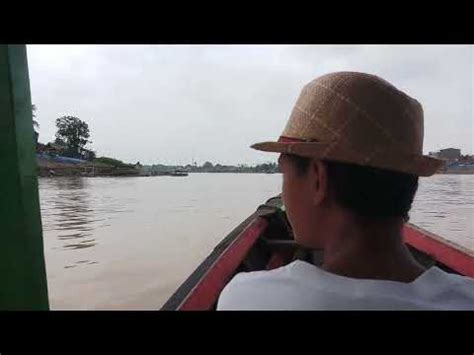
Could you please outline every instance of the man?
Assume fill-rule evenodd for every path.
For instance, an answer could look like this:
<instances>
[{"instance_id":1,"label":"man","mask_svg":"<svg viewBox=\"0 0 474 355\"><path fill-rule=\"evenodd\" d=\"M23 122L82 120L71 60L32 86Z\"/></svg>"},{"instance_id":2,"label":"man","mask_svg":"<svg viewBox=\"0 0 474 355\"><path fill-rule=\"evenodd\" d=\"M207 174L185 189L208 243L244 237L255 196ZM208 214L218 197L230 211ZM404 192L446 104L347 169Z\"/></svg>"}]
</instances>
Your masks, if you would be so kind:
<instances>
[{"instance_id":1,"label":"man","mask_svg":"<svg viewBox=\"0 0 474 355\"><path fill-rule=\"evenodd\" d=\"M283 176L282 198L297 242L304 247L324 249L324 260L321 268L299 260L274 270L238 274L222 291L218 304L218 310L401 310L426 309L474 309L474 279L447 273L436 267L427 270L414 259L404 244L401 233L418 186L418 176L432 176L442 165L442 161L422 154L423 138L423 112L421 104L381 78L369 74L350 72L339 72L321 76L305 86L298 99L285 129L278 142L266 142L253 145L254 149L280 153L279 162Z\"/></svg>"}]
</instances>

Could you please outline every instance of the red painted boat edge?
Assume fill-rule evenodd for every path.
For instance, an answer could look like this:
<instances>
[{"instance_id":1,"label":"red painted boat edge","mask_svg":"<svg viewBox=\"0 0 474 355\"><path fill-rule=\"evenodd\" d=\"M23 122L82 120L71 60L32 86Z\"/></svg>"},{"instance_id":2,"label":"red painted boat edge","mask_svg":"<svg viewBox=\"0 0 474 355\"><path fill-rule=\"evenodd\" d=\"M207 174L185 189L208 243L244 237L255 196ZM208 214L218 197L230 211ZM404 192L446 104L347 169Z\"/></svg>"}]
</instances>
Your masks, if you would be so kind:
<instances>
[{"instance_id":1,"label":"red painted boat edge","mask_svg":"<svg viewBox=\"0 0 474 355\"><path fill-rule=\"evenodd\" d=\"M216 301L215 295L220 293L228 281L228 278L240 264L245 256L268 225L268 221L261 217L257 217L250 225L245 228L239 236L230 244L227 247L221 255L213 264L208 271L192 290L186 298L178 308L178 310L210 310Z\"/></svg>"},{"instance_id":2,"label":"red painted boat edge","mask_svg":"<svg viewBox=\"0 0 474 355\"><path fill-rule=\"evenodd\" d=\"M469 251L446 240L441 237L413 225L409 224L404 226L403 234L405 242L415 248L429 255L440 263L447 266L460 274L474 278L474 256Z\"/></svg>"}]
</instances>

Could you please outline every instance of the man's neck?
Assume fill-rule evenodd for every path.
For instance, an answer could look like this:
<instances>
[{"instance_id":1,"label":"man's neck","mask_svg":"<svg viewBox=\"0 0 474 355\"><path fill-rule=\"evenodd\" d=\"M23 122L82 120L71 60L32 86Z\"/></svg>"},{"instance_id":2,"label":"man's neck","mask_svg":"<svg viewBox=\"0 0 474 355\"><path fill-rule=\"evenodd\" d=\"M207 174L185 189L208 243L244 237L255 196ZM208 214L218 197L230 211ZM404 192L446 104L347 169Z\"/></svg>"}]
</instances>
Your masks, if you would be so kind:
<instances>
[{"instance_id":1,"label":"man's neck","mask_svg":"<svg viewBox=\"0 0 474 355\"><path fill-rule=\"evenodd\" d=\"M381 279L405 282L411 282L424 272L424 268L415 260L405 245L401 235L403 221L397 219L380 222L373 222L361 223L353 219L346 219L341 223L334 223L332 228L328 228L325 232L324 262L322 266L326 271L352 278L375 279Z\"/></svg>"}]
</instances>

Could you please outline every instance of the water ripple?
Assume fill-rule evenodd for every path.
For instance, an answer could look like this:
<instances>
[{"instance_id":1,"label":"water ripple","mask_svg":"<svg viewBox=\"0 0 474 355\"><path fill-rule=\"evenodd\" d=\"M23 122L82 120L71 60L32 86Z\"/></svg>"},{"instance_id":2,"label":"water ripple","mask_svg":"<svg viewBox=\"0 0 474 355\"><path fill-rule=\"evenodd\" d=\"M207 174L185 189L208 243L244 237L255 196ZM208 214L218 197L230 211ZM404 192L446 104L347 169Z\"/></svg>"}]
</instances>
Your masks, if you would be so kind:
<instances>
[{"instance_id":1,"label":"water ripple","mask_svg":"<svg viewBox=\"0 0 474 355\"><path fill-rule=\"evenodd\" d=\"M473 226L474 214L474 175L437 175L427 178L420 178L419 188L410 214L411 218L411 222L464 246L469 249L474 249L474 230Z\"/></svg>"},{"instance_id":2,"label":"water ripple","mask_svg":"<svg viewBox=\"0 0 474 355\"><path fill-rule=\"evenodd\" d=\"M54 237L60 244L59 248L65 251L69 251L96 247L100 242L96 237L99 229L110 227L109 220L117 218L116 215L133 212L130 206L136 200L132 197L121 199L113 194L105 195L91 188L90 180L79 177L66 178L40 179L40 198L43 229L46 237ZM79 265L91 265L99 262L88 260L80 260L75 264L63 266L66 268L73 268ZM57 244L51 249L58 249Z\"/></svg>"}]
</instances>

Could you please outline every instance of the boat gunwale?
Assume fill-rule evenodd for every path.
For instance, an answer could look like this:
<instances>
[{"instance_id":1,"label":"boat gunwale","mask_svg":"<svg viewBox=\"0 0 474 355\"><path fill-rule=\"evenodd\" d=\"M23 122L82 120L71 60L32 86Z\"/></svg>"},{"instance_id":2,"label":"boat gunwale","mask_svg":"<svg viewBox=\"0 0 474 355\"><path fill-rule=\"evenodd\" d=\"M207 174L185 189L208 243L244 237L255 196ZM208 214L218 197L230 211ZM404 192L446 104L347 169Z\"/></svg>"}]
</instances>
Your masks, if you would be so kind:
<instances>
[{"instance_id":1,"label":"boat gunwale","mask_svg":"<svg viewBox=\"0 0 474 355\"><path fill-rule=\"evenodd\" d=\"M439 235L429 231L423 228L411 223L408 223L404 226L414 230L432 239L456 250L470 257L474 258L474 248L473 250L469 250L469 249L453 241L447 239Z\"/></svg>"},{"instance_id":2,"label":"boat gunwale","mask_svg":"<svg viewBox=\"0 0 474 355\"><path fill-rule=\"evenodd\" d=\"M160 309L165 311L170 310L180 310L185 304L187 300L193 292L206 277L213 267L236 240L242 237L247 228L254 222L258 220L265 220L265 216L275 212L276 209L280 209L282 205L281 200L281 194L268 199L264 204L259 206L256 211L236 227L226 236L198 266L192 273L177 289Z\"/></svg>"},{"instance_id":3,"label":"boat gunwale","mask_svg":"<svg viewBox=\"0 0 474 355\"><path fill-rule=\"evenodd\" d=\"M261 233L269 223L263 217L256 217L252 222L245 227L243 231L226 246L210 266L205 272L183 300L179 306L179 310L202 310L211 308L212 304L203 305L200 297L199 289L204 287L206 282L212 282L212 278L217 278L223 286L218 288L220 293L226 285L224 279L228 277L222 275L222 268L229 265L235 264L232 270L236 270L242 262L243 258L254 245ZM234 252L234 256L228 257L230 252ZM234 249L238 243L242 244L236 249ZM214 305L217 300L217 298L212 300ZM207 300L207 303L212 302Z\"/></svg>"},{"instance_id":4,"label":"boat gunwale","mask_svg":"<svg viewBox=\"0 0 474 355\"><path fill-rule=\"evenodd\" d=\"M407 223L404 227L403 235L405 243L435 260L439 264L443 265L464 276L473 277L474 279L474 253L463 247L440 236L425 230L415 225Z\"/></svg>"},{"instance_id":5,"label":"boat gunwale","mask_svg":"<svg viewBox=\"0 0 474 355\"><path fill-rule=\"evenodd\" d=\"M178 288L161 308L161 310L179 310L185 303L191 294L211 270L214 265L218 262L224 252L240 237L241 237L246 228L249 226L259 217L256 211L240 224L221 241L206 258Z\"/></svg>"}]
</instances>

